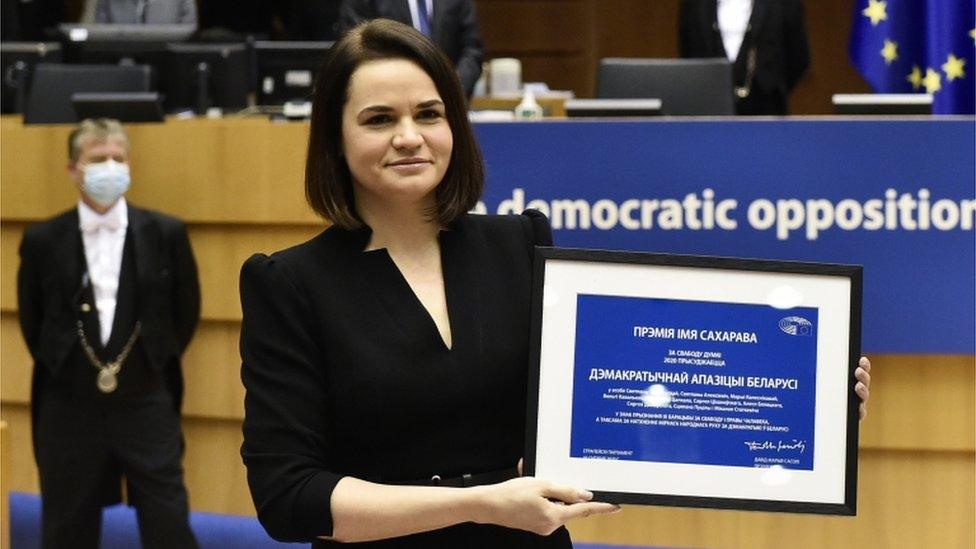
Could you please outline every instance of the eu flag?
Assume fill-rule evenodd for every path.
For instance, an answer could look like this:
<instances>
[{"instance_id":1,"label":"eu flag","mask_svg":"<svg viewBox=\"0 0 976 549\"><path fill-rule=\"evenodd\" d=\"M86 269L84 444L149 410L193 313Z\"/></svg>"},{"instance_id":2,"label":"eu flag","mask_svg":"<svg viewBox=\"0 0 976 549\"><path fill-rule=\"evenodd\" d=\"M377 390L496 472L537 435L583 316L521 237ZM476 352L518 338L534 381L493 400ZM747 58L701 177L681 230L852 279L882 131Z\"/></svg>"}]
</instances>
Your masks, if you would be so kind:
<instances>
[{"instance_id":1,"label":"eu flag","mask_svg":"<svg viewBox=\"0 0 976 549\"><path fill-rule=\"evenodd\" d=\"M970 114L976 111L976 10L976 0L856 0L854 18L849 51L853 64L877 93L931 93L934 98L934 112L940 114Z\"/></svg>"}]
</instances>

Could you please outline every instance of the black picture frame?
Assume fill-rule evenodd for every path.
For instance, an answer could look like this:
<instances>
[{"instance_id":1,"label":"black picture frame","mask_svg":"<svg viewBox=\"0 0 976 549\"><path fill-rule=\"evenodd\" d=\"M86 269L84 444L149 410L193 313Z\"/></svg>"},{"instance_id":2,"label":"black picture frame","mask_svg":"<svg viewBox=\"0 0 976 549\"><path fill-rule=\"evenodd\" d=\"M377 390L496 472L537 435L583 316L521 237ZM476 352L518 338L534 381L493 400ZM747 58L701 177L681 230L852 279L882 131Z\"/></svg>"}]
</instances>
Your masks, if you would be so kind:
<instances>
[{"instance_id":1,"label":"black picture frame","mask_svg":"<svg viewBox=\"0 0 976 549\"><path fill-rule=\"evenodd\" d=\"M800 262L565 248L537 247L535 251L531 325L524 474L588 489L594 493L594 500L614 503L856 516L859 420L858 411L860 400L854 391L854 373L860 357L863 271L862 266ZM566 429L566 407L562 406L557 410L540 409L540 394L548 394L547 379L560 379L562 365L547 370L546 379L542 378L544 324L547 320L545 313L547 271L566 271L561 276L571 286L573 264L599 270L621 266L647 270L678 268L684 273L751 273L789 276L794 275L805 281L834 280L847 283L847 330L846 352L836 351L837 356L846 359L845 364L833 364L832 368L844 367L843 377L839 371L831 375L843 381L845 394L834 398L847 404L844 413L830 412L834 424L824 432L837 428L843 432L833 443L843 456L843 464L823 473L835 483L832 499L824 502L819 496L812 499L802 494L784 499L781 492L774 498L733 496L708 493L670 493L666 490L646 490L640 482L634 491L601 489L599 474L564 474L567 470L592 462L591 470L613 469L619 461L565 457L548 460L559 466L548 466L540 461L540 446L552 437L545 436L546 430ZM606 295L621 296L621 286L615 283ZM722 477L712 465L702 465L713 478ZM837 303L844 301L843 292L832 298ZM688 465L688 474L696 475L695 465ZM574 365L570 364L567 371L571 382ZM758 472L760 468L735 467ZM581 277L594 284L595 277ZM553 454L547 446L544 453Z\"/></svg>"}]
</instances>

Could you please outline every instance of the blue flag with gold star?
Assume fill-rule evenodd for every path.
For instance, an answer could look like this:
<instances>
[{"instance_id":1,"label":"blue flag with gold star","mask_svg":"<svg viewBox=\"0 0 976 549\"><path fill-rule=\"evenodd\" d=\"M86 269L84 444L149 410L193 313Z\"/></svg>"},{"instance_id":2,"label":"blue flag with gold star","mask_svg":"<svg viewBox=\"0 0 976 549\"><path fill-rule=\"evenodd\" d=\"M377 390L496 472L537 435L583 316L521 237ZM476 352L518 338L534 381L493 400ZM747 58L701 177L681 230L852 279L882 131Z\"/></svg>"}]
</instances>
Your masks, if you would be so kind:
<instances>
[{"instance_id":1,"label":"blue flag with gold star","mask_svg":"<svg viewBox=\"0 0 976 549\"><path fill-rule=\"evenodd\" d=\"M853 64L877 93L931 93L934 99L933 112L939 114L970 114L976 112L976 10L976 0L856 0L849 51Z\"/></svg>"}]
</instances>

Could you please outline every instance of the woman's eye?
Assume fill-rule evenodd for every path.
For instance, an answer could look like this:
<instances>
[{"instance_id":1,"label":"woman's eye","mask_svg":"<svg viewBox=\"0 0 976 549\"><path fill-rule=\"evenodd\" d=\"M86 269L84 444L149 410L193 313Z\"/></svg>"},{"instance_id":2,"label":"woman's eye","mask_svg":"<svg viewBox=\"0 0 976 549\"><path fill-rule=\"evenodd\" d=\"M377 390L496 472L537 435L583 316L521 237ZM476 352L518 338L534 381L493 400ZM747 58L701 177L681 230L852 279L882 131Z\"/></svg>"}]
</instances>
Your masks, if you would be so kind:
<instances>
[{"instance_id":1,"label":"woman's eye","mask_svg":"<svg viewBox=\"0 0 976 549\"><path fill-rule=\"evenodd\" d=\"M439 111L431 109L427 109L429 110L424 110L418 113L418 118L424 120L431 120L441 118L442 115Z\"/></svg>"},{"instance_id":2,"label":"woman's eye","mask_svg":"<svg viewBox=\"0 0 976 549\"><path fill-rule=\"evenodd\" d=\"M367 119L365 123L368 125L379 125L387 123L392 119L387 115L375 115Z\"/></svg>"}]
</instances>

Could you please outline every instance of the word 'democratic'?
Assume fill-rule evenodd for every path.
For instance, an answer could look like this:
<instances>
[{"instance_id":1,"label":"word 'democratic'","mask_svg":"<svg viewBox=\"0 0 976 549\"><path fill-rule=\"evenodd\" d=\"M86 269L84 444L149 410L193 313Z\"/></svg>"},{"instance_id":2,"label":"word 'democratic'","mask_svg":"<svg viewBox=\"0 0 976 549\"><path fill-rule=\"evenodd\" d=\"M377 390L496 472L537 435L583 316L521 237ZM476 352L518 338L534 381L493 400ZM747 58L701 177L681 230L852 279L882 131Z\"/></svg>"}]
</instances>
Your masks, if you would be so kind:
<instances>
[{"instance_id":1,"label":"word 'democratic'","mask_svg":"<svg viewBox=\"0 0 976 549\"><path fill-rule=\"evenodd\" d=\"M553 229L609 231L620 228L630 231L740 231L740 220L753 230L774 232L777 240L786 240L799 231L809 240L816 240L822 232L830 230L855 231L972 231L976 222L976 200L968 199L957 200L936 197L926 188L900 193L895 189L886 189L884 196L861 200L847 198L836 200L821 198L757 198L742 206L737 198L719 198L713 189L707 188L698 193L689 193L680 198L628 198L623 200L570 198L526 198L524 188L514 188L510 197L501 201L494 212L500 214L520 213L527 208L539 210L549 218ZM488 213L488 206L483 202L479 202L473 212Z\"/></svg>"}]
</instances>

